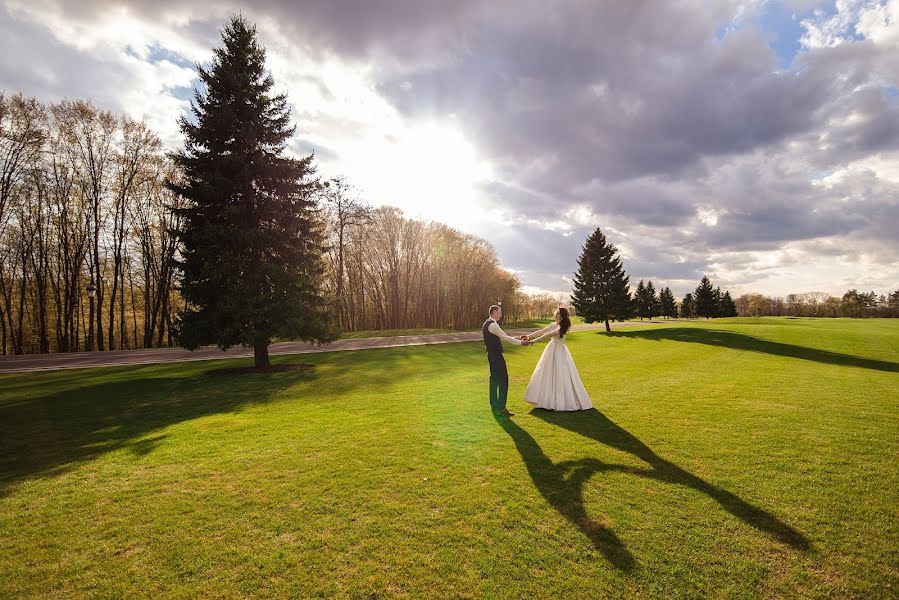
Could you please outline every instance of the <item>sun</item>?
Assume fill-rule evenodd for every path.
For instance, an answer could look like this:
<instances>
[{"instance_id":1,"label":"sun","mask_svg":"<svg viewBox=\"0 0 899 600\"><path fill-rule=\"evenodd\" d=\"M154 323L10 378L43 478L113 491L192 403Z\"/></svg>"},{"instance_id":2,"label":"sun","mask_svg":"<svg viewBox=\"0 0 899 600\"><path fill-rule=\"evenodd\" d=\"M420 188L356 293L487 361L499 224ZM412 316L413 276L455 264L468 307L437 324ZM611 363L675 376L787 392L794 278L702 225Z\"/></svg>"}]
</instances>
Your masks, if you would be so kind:
<instances>
[{"instance_id":1,"label":"sun","mask_svg":"<svg viewBox=\"0 0 899 600\"><path fill-rule=\"evenodd\" d=\"M369 201L376 205L391 205L400 208L408 216L421 219L439 221L465 231L481 217L485 209L478 185L492 178L492 170L488 161L483 158L451 118L444 122L432 121L410 125L389 134L366 140L345 156L353 176Z\"/></svg>"}]
</instances>

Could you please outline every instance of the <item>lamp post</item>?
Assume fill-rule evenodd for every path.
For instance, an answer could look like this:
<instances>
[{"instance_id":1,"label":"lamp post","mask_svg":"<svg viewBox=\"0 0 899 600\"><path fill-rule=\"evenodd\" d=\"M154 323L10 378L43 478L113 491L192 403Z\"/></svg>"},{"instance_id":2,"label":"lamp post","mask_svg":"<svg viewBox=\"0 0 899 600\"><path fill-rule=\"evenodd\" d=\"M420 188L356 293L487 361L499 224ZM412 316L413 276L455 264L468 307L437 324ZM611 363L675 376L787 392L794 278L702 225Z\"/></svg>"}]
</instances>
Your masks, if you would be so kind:
<instances>
[{"instance_id":1,"label":"lamp post","mask_svg":"<svg viewBox=\"0 0 899 600\"><path fill-rule=\"evenodd\" d=\"M87 351L93 351L94 325L94 300L96 293L96 287L92 281L85 287L89 300L89 328L87 340Z\"/></svg>"}]
</instances>

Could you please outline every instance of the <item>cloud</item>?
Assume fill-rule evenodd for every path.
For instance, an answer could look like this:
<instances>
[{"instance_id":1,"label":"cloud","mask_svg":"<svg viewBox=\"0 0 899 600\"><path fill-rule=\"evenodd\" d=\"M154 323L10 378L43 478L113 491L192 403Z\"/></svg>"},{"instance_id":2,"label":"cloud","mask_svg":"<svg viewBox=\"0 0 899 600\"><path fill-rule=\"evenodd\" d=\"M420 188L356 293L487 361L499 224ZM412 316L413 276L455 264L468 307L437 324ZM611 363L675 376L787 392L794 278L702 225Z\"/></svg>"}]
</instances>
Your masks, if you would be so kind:
<instances>
[{"instance_id":1,"label":"cloud","mask_svg":"<svg viewBox=\"0 0 899 600\"><path fill-rule=\"evenodd\" d=\"M398 205L421 218L438 218L493 241L504 264L518 272L526 285L557 291L566 291L583 240L598 225L619 245L632 278L655 278L682 294L705 272L740 290L783 294L805 285L837 293L845 280L899 288L897 232L899 228L899 0L818 0L626 3L579 0L511 2L374 0L370 2L334 0L186 3L170 0L56 2L52 0L7 0L0 14L0 86L45 98L82 97L149 121L171 143L177 143L176 116L184 111L194 62L207 60L226 16L240 12L257 23L277 84L287 90L299 126L293 152L317 152L324 174L345 173L374 202Z\"/></svg>"}]
</instances>

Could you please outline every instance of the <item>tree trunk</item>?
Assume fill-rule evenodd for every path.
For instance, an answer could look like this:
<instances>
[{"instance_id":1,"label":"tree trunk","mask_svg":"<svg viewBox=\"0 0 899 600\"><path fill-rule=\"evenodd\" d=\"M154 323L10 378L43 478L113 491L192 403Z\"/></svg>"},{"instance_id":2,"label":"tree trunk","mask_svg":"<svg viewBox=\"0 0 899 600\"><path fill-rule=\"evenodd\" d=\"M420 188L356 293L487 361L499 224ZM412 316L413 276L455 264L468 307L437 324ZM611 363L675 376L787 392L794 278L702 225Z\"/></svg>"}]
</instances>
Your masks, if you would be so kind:
<instances>
[{"instance_id":1,"label":"tree trunk","mask_svg":"<svg viewBox=\"0 0 899 600\"><path fill-rule=\"evenodd\" d=\"M46 354L50 352L50 344L47 317L47 305L46 290L43 286L38 293L38 319L39 341L40 353Z\"/></svg>"},{"instance_id":2,"label":"tree trunk","mask_svg":"<svg viewBox=\"0 0 899 600\"><path fill-rule=\"evenodd\" d=\"M255 368L266 368L270 366L269 354L268 351L269 339L257 333L254 342L254 364Z\"/></svg>"},{"instance_id":3,"label":"tree trunk","mask_svg":"<svg viewBox=\"0 0 899 600\"><path fill-rule=\"evenodd\" d=\"M100 351L104 351L103 310L103 298L104 294L103 279L101 271L102 269L99 256L99 207L95 204L94 208L93 223L93 269L92 278L96 288L95 300L96 306L93 313L95 324L95 336L92 336L96 344L96 348Z\"/></svg>"},{"instance_id":4,"label":"tree trunk","mask_svg":"<svg viewBox=\"0 0 899 600\"><path fill-rule=\"evenodd\" d=\"M167 347L173 347L174 345L173 331L174 331L172 320L173 312L171 307L166 314L166 326L167 330L166 334L167 338Z\"/></svg>"},{"instance_id":5,"label":"tree trunk","mask_svg":"<svg viewBox=\"0 0 899 600\"><path fill-rule=\"evenodd\" d=\"M17 322L17 335L15 345L15 354L20 355L25 354L24 337L24 318L26 311L26 295L28 282L27 271L25 265L24 254L23 257L22 280L19 295Z\"/></svg>"},{"instance_id":6,"label":"tree trunk","mask_svg":"<svg viewBox=\"0 0 899 600\"><path fill-rule=\"evenodd\" d=\"M143 288L144 298L144 347L148 348L152 347L155 330L156 312L159 306L154 294L152 302L151 299L151 272L148 266L144 268L144 284Z\"/></svg>"},{"instance_id":7,"label":"tree trunk","mask_svg":"<svg viewBox=\"0 0 899 600\"><path fill-rule=\"evenodd\" d=\"M129 282L131 302L133 329L133 348L137 349L140 347L138 337L137 309L136 308L136 297L134 292L133 271L129 268Z\"/></svg>"},{"instance_id":8,"label":"tree trunk","mask_svg":"<svg viewBox=\"0 0 899 600\"><path fill-rule=\"evenodd\" d=\"M607 333L611 332L610 324L608 319L605 320L605 325L606 331Z\"/></svg>"},{"instance_id":9,"label":"tree trunk","mask_svg":"<svg viewBox=\"0 0 899 600\"><path fill-rule=\"evenodd\" d=\"M77 352L81 351L81 338L83 334L84 310L84 304L80 297L77 306L77 314L73 325L74 331L74 335L72 338L72 351Z\"/></svg>"},{"instance_id":10,"label":"tree trunk","mask_svg":"<svg viewBox=\"0 0 899 600\"><path fill-rule=\"evenodd\" d=\"M344 231L345 225L343 216L339 211L338 216L338 268L336 290L335 297L338 314L338 321L341 328L346 328L346 320L344 317L343 295L344 263L344 255L345 251L344 244Z\"/></svg>"},{"instance_id":11,"label":"tree trunk","mask_svg":"<svg viewBox=\"0 0 899 600\"><path fill-rule=\"evenodd\" d=\"M94 350L94 301L92 297L89 301L89 313L88 322L89 324L87 337L86 350L90 352Z\"/></svg>"},{"instance_id":12,"label":"tree trunk","mask_svg":"<svg viewBox=\"0 0 899 600\"><path fill-rule=\"evenodd\" d=\"M158 332L157 347L163 347L165 325L167 316L169 311L169 298L167 289L160 299L159 329Z\"/></svg>"},{"instance_id":13,"label":"tree trunk","mask_svg":"<svg viewBox=\"0 0 899 600\"><path fill-rule=\"evenodd\" d=\"M115 315L117 307L116 302L118 298L118 281L120 265L120 259L116 255L114 262L114 267L112 279L112 286L109 301L109 314L107 326L108 328L108 349L111 351L115 349Z\"/></svg>"},{"instance_id":14,"label":"tree trunk","mask_svg":"<svg viewBox=\"0 0 899 600\"><path fill-rule=\"evenodd\" d=\"M127 323L125 311L125 274L124 263L120 275L120 288L121 292L120 299L120 313L119 317L120 333L120 348L124 350L128 348L127 335Z\"/></svg>"},{"instance_id":15,"label":"tree trunk","mask_svg":"<svg viewBox=\"0 0 899 600\"><path fill-rule=\"evenodd\" d=\"M97 285L96 302L95 320L96 322L96 343L98 351L104 351L105 342L103 332L103 305L100 285Z\"/></svg>"}]
</instances>

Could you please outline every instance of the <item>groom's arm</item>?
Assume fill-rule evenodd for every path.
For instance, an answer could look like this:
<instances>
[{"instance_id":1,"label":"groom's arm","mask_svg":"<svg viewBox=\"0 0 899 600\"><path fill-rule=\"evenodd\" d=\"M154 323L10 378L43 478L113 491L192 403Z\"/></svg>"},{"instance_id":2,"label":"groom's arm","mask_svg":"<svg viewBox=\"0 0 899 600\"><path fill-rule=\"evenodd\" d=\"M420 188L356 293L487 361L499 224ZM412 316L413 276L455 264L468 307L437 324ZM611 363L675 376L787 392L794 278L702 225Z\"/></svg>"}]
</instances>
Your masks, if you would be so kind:
<instances>
[{"instance_id":1,"label":"groom's arm","mask_svg":"<svg viewBox=\"0 0 899 600\"><path fill-rule=\"evenodd\" d=\"M488 331L498 337L502 340L512 344L522 345L522 340L517 339L510 336L503 331L499 325L499 324L494 321L488 326Z\"/></svg>"}]
</instances>

